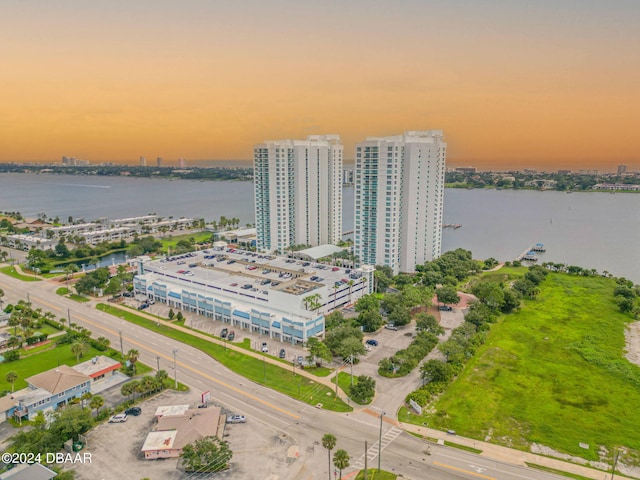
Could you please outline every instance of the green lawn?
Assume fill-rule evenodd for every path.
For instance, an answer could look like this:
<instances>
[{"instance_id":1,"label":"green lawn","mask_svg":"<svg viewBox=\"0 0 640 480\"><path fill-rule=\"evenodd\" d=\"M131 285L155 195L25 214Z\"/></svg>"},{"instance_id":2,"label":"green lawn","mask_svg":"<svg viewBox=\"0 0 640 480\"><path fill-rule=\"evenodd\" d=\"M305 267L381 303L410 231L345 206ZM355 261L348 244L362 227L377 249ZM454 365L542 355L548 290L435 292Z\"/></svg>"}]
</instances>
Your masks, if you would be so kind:
<instances>
[{"instance_id":1,"label":"green lawn","mask_svg":"<svg viewBox=\"0 0 640 480\"><path fill-rule=\"evenodd\" d=\"M82 303L88 302L91 300L90 299L84 296L75 294L71 294L67 297L77 302Z\"/></svg>"},{"instance_id":2,"label":"green lawn","mask_svg":"<svg viewBox=\"0 0 640 480\"><path fill-rule=\"evenodd\" d=\"M195 233L188 233L177 235L172 235L165 237L161 238L157 238L162 244L163 251L166 251L167 247L174 248L180 240L185 240L189 241L190 237L194 239L196 243L200 243L210 241L212 234L208 232L201 232Z\"/></svg>"},{"instance_id":3,"label":"green lawn","mask_svg":"<svg viewBox=\"0 0 640 480\"><path fill-rule=\"evenodd\" d=\"M96 308L113 315L162 334L198 349L209 355L231 370L251 380L309 404L314 405L321 402L324 409L343 412L353 410L339 399L334 398L332 390L327 387L307 378L292 374L292 369L285 367L280 367L232 350L185 332L178 331L172 328L144 318L130 312L124 311L105 304L99 304Z\"/></svg>"},{"instance_id":4,"label":"green lawn","mask_svg":"<svg viewBox=\"0 0 640 480\"><path fill-rule=\"evenodd\" d=\"M377 469L373 468L367 470L367 480L395 480L397 477L397 475L383 470L378 471ZM357 475L354 480L364 480L364 470L361 470Z\"/></svg>"},{"instance_id":5,"label":"green lawn","mask_svg":"<svg viewBox=\"0 0 640 480\"><path fill-rule=\"evenodd\" d=\"M70 293L69 289L66 287L61 287L56 290L56 294L62 296L64 296Z\"/></svg>"},{"instance_id":6,"label":"green lawn","mask_svg":"<svg viewBox=\"0 0 640 480\"><path fill-rule=\"evenodd\" d=\"M35 355L12 362L6 363L0 363L0 390L11 390L11 384L5 380L8 372L13 371L18 374L18 379L15 383L15 389L18 390L27 386L26 380L24 379L63 364L73 366L77 364L75 355L72 354L70 350L71 344L65 344L57 347L51 350L44 351ZM80 362L84 362L96 355L104 355L105 353L89 347L88 351L80 358Z\"/></svg>"},{"instance_id":7,"label":"green lawn","mask_svg":"<svg viewBox=\"0 0 640 480\"><path fill-rule=\"evenodd\" d=\"M0 268L0 272L22 281L26 281L31 282L36 281L40 281L40 279L33 276L29 276L21 274L17 272L14 266L9 266Z\"/></svg>"},{"instance_id":8,"label":"green lawn","mask_svg":"<svg viewBox=\"0 0 640 480\"><path fill-rule=\"evenodd\" d=\"M640 416L629 414L640 410L640 368L623 358L625 327L632 317L619 313L613 298L614 280L600 277L581 277L550 273L540 288L541 292L537 300L525 302L520 311L502 318L492 329L487 341L470 360L461 374L435 404L436 413L431 415L410 415L408 420L417 424L428 422L429 426L442 429L453 429L465 436L482 439L489 437L494 442L528 450L531 443L540 443L560 451L593 460L597 459L599 446L604 446L611 452L620 445L640 452ZM587 450L579 446L580 442L590 445Z\"/></svg>"}]
</instances>

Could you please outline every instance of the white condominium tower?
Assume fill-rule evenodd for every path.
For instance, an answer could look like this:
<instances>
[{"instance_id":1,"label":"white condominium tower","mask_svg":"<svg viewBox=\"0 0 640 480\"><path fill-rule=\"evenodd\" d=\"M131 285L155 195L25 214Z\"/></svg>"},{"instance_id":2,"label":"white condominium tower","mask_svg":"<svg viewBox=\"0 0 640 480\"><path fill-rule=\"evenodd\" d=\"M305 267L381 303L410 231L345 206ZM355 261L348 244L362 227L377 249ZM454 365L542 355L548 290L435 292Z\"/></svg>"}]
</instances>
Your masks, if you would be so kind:
<instances>
[{"instance_id":1,"label":"white condominium tower","mask_svg":"<svg viewBox=\"0 0 640 480\"><path fill-rule=\"evenodd\" d=\"M416 265L432 260L441 254L441 245L446 147L441 130L425 131L407 131L402 135L378 138L372 136L356 146L355 183L355 232L354 252L360 264L383 265L391 267L394 273L414 271Z\"/></svg>"},{"instance_id":2,"label":"white condominium tower","mask_svg":"<svg viewBox=\"0 0 640 480\"><path fill-rule=\"evenodd\" d=\"M286 140L270 141L254 146L254 173L257 250L271 252L279 251L283 253L292 245L310 245L335 244L342 239L342 184L343 146L338 135L313 135L304 140Z\"/></svg>"}]
</instances>

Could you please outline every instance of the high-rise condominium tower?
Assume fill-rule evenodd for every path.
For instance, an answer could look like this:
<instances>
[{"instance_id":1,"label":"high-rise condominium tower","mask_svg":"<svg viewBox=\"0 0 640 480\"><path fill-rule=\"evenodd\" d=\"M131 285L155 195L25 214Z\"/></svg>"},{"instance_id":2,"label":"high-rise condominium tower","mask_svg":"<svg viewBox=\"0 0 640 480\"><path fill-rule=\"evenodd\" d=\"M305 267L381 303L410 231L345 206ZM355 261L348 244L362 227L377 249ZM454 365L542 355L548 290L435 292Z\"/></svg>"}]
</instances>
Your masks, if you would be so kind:
<instances>
[{"instance_id":1,"label":"high-rise condominium tower","mask_svg":"<svg viewBox=\"0 0 640 480\"><path fill-rule=\"evenodd\" d=\"M288 140L270 141L254 146L254 174L257 245L258 250L271 252L278 251L283 252L293 245L309 245L314 246L331 243L335 245L342 237L342 186L343 146L338 135L313 135L304 140Z\"/></svg>"},{"instance_id":2,"label":"high-rise condominium tower","mask_svg":"<svg viewBox=\"0 0 640 480\"><path fill-rule=\"evenodd\" d=\"M356 146L355 189L354 252L360 264L383 265L391 267L394 273L414 271L416 265L432 260L441 254L441 245L446 147L441 130L425 131L407 131L402 135L380 138L376 137L368 138Z\"/></svg>"}]
</instances>

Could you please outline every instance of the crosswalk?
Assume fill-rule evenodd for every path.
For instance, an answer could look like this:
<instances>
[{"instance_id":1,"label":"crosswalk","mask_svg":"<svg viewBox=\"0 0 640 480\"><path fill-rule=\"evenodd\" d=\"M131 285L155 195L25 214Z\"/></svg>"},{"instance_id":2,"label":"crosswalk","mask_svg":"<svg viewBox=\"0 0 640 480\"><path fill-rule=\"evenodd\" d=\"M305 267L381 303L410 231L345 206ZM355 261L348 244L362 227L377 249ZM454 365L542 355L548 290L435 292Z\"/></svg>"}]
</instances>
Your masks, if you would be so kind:
<instances>
[{"instance_id":1,"label":"crosswalk","mask_svg":"<svg viewBox=\"0 0 640 480\"><path fill-rule=\"evenodd\" d=\"M399 436L404 431L396 427L393 427L382 434L381 442L376 441L357 461L352 464L353 467L361 469L364 468L364 460L366 454L368 466L371 467L373 462L378 456L382 450L383 450Z\"/></svg>"}]
</instances>

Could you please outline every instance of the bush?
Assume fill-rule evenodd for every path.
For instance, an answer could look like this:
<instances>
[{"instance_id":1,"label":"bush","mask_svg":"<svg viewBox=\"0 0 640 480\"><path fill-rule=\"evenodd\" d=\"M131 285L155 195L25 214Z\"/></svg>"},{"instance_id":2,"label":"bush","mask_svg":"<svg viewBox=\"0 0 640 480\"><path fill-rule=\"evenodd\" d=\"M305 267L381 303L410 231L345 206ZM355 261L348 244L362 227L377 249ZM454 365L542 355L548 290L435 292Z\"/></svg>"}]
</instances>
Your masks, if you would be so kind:
<instances>
[{"instance_id":1,"label":"bush","mask_svg":"<svg viewBox=\"0 0 640 480\"><path fill-rule=\"evenodd\" d=\"M13 351L8 351L4 353L4 363L6 363L19 360L20 358L20 352L16 350L11 350Z\"/></svg>"},{"instance_id":2,"label":"bush","mask_svg":"<svg viewBox=\"0 0 640 480\"><path fill-rule=\"evenodd\" d=\"M6 304L8 305L4 308L4 312L7 313L11 313L13 311L14 307L12 304Z\"/></svg>"},{"instance_id":3,"label":"bush","mask_svg":"<svg viewBox=\"0 0 640 480\"><path fill-rule=\"evenodd\" d=\"M52 320L48 318L44 318L43 321L48 325L49 325L58 330L63 330L64 328L63 324L56 321Z\"/></svg>"}]
</instances>

